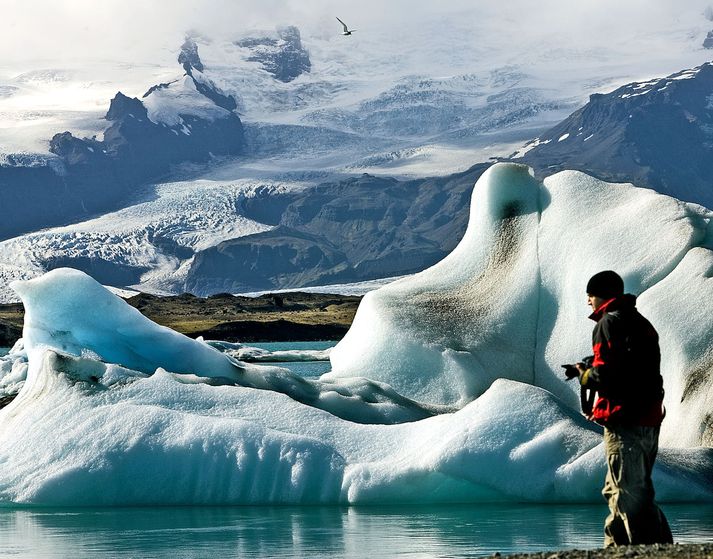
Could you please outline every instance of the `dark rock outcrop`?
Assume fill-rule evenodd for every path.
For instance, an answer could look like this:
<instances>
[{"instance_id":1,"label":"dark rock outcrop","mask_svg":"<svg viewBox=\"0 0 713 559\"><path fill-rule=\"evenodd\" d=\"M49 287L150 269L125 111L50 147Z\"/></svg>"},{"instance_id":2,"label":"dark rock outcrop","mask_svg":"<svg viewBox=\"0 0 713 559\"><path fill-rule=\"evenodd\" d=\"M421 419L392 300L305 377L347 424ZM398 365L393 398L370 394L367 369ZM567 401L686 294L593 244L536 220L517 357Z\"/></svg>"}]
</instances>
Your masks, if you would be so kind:
<instances>
[{"instance_id":1,"label":"dark rock outcrop","mask_svg":"<svg viewBox=\"0 0 713 559\"><path fill-rule=\"evenodd\" d=\"M204 72L204 66L199 56L197 44L195 42L191 37L186 37L178 57L178 61L183 67L186 73L190 75L192 73L192 69L196 69L200 72Z\"/></svg>"},{"instance_id":2,"label":"dark rock outcrop","mask_svg":"<svg viewBox=\"0 0 713 559\"><path fill-rule=\"evenodd\" d=\"M225 93L210 80L201 74L192 74L193 82L198 92L205 96L218 106L228 111L234 111L237 107L237 103L233 96Z\"/></svg>"},{"instance_id":3,"label":"dark rock outcrop","mask_svg":"<svg viewBox=\"0 0 713 559\"><path fill-rule=\"evenodd\" d=\"M104 118L108 121L118 121L130 116L137 119L147 119L147 111L140 99L128 97L119 91L112 100L108 111ZM171 84L161 84L152 87L144 97L148 96L150 92L162 89L167 87Z\"/></svg>"},{"instance_id":4,"label":"dark rock outcrop","mask_svg":"<svg viewBox=\"0 0 713 559\"><path fill-rule=\"evenodd\" d=\"M323 237L307 234L284 227L278 227L273 230L224 242L197 255L192 265L186 283L187 291L199 294L250 291L280 286L282 278L290 278L294 285L337 282L350 276L349 265L344 254ZM240 273L247 269L250 273Z\"/></svg>"},{"instance_id":5,"label":"dark rock outcrop","mask_svg":"<svg viewBox=\"0 0 713 559\"><path fill-rule=\"evenodd\" d=\"M156 178L167 173L172 165L187 161L194 162L203 162L209 160L212 155L234 155L240 153L244 142L242 124L238 116L227 111L222 118L212 120L193 115L180 115L183 122L183 126L169 126L165 124L152 122L144 105L137 98L128 103L124 95L117 95L106 118L114 122L106 131L104 137L105 148L108 154L118 160L124 168L129 165L140 180L147 180ZM187 78L196 82L195 78Z\"/></svg>"},{"instance_id":6,"label":"dark rock outcrop","mask_svg":"<svg viewBox=\"0 0 713 559\"><path fill-rule=\"evenodd\" d=\"M99 282L104 285L120 287L139 283L142 275L150 270L149 268L119 263L97 257L79 256L69 256L65 257L55 257L45 260L43 264L46 271L64 267L69 267L83 271Z\"/></svg>"},{"instance_id":7,"label":"dark rock outcrop","mask_svg":"<svg viewBox=\"0 0 713 559\"><path fill-rule=\"evenodd\" d=\"M0 318L0 347L11 347L22 335L22 327Z\"/></svg>"},{"instance_id":8,"label":"dark rock outcrop","mask_svg":"<svg viewBox=\"0 0 713 559\"><path fill-rule=\"evenodd\" d=\"M631 182L685 200L713 207L713 64L708 63L691 70L682 71L665 78L625 85L610 93L592 95L588 103L565 120L542 135L531 150L518 160L533 166L538 174L544 176L566 169L580 170L605 180L616 182Z\"/></svg>"},{"instance_id":9,"label":"dark rock outcrop","mask_svg":"<svg viewBox=\"0 0 713 559\"><path fill-rule=\"evenodd\" d=\"M303 324L281 319L271 321L239 321L222 323L207 330L196 331L193 335L197 337L201 335L204 339L246 343L264 341L303 341L338 340L342 338L349 329L349 325L331 324Z\"/></svg>"},{"instance_id":10,"label":"dark rock outcrop","mask_svg":"<svg viewBox=\"0 0 713 559\"><path fill-rule=\"evenodd\" d=\"M244 39L236 42L237 46L249 49L251 53L248 60L260 63L263 68L277 79L283 82L290 82L302 74L311 70L311 63L308 51L303 47L299 30L292 26L277 29L278 38L265 37Z\"/></svg>"},{"instance_id":11,"label":"dark rock outcrop","mask_svg":"<svg viewBox=\"0 0 713 559\"><path fill-rule=\"evenodd\" d=\"M703 47L709 49L713 49L713 30L709 31L703 43Z\"/></svg>"}]
</instances>

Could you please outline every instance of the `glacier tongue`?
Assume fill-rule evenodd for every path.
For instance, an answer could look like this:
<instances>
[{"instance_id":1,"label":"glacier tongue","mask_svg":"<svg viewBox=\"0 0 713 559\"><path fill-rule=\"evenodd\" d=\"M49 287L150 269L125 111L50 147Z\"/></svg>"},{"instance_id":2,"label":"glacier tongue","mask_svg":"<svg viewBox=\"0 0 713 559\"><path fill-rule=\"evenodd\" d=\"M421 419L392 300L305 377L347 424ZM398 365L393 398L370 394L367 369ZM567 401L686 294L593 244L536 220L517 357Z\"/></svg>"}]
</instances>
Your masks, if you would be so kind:
<instances>
[{"instance_id":1,"label":"glacier tongue","mask_svg":"<svg viewBox=\"0 0 713 559\"><path fill-rule=\"evenodd\" d=\"M215 348L153 324L81 272L61 268L34 280L13 284L26 305L24 344L0 360L0 387L22 386L16 398L0 411L0 503L62 505L473 502L503 500L554 502L598 501L605 467L599 429L579 415L574 389L559 378L559 363L586 355L590 329L582 287L591 273L606 267L620 270L629 289L642 293L639 306L661 332L668 412L664 430L663 447L654 475L660 501L713 501L713 450L711 445L710 316L705 302L712 300L710 211L627 185L608 185L579 173L561 173L540 184L524 166L499 164L490 169L475 186L470 226L461 244L442 262L418 275L400 280L366 296L348 336L329 354L335 370L318 380L302 379L281 368L241 363Z\"/></svg>"}]
</instances>

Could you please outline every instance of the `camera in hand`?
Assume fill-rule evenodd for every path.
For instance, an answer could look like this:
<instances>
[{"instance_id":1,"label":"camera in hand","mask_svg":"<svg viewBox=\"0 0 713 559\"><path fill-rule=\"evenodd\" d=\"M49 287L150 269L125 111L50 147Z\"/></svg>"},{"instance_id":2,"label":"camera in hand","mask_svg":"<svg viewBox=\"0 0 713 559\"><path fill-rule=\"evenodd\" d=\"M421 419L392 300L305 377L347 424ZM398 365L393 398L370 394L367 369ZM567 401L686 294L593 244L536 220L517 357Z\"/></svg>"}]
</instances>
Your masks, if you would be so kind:
<instances>
[{"instance_id":1,"label":"camera in hand","mask_svg":"<svg viewBox=\"0 0 713 559\"><path fill-rule=\"evenodd\" d=\"M567 381L574 379L579 377L579 371L576 365L572 364L565 364L561 366L565 369L564 373ZM593 356L584 357L580 363L585 370L591 368L593 363Z\"/></svg>"},{"instance_id":2,"label":"camera in hand","mask_svg":"<svg viewBox=\"0 0 713 559\"><path fill-rule=\"evenodd\" d=\"M575 365L571 364L565 364L561 366L565 369L564 373L567 381L571 380L579 377L579 372Z\"/></svg>"}]
</instances>

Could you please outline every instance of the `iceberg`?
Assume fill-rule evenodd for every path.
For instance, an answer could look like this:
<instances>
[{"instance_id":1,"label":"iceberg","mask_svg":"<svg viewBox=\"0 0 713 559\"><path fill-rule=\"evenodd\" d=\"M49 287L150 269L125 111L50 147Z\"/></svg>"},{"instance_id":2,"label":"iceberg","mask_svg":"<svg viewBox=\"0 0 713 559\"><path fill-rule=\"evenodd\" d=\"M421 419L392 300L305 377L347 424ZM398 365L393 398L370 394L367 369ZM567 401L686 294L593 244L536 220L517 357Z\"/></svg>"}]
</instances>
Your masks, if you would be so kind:
<instances>
[{"instance_id":1,"label":"iceberg","mask_svg":"<svg viewBox=\"0 0 713 559\"><path fill-rule=\"evenodd\" d=\"M60 268L33 280L12 283L27 309L22 342L0 361L0 395L15 398L0 411L0 503L62 506L315 503L351 504L522 501L553 502L598 502L605 468L600 429L580 416L576 391L559 375L559 365L587 354L590 331L583 289L590 274L611 267L621 272L629 290L641 294L639 306L661 332L668 413L654 477L660 501L713 501L713 456L710 412L713 395L710 378L712 270L710 211L629 185L607 184L580 173L562 172L539 183L523 165L496 164L475 185L468 231L453 253L430 269L366 295L348 334L328 355L333 369L319 379L302 379L285 369L240 360L269 360L271 356L217 341L193 340L154 324L82 272ZM295 351L287 359L303 358Z\"/></svg>"}]
</instances>

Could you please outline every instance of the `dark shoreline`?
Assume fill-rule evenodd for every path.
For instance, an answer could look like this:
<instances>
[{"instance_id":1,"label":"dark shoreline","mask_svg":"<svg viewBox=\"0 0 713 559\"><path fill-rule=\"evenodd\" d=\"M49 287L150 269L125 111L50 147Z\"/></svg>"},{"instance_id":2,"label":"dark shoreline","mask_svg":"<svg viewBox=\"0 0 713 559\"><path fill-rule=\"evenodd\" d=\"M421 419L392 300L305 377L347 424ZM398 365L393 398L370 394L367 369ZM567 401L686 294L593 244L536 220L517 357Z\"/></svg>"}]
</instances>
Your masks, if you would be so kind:
<instances>
[{"instance_id":1,"label":"dark shoreline","mask_svg":"<svg viewBox=\"0 0 713 559\"><path fill-rule=\"evenodd\" d=\"M190 337L238 342L315 341L341 339L348 330L362 297L298 292L269 294L254 298L221 294L203 298L187 294L163 297L142 293L126 299L127 303L158 324L171 328ZM21 337L24 318L24 309L22 303L0 304L0 347L10 347Z\"/></svg>"},{"instance_id":2,"label":"dark shoreline","mask_svg":"<svg viewBox=\"0 0 713 559\"><path fill-rule=\"evenodd\" d=\"M701 543L699 544L666 544L622 546L604 549L582 550L570 550L543 552L528 554L506 554L502 555L498 553L488 556L488 558L508 559L612 559L627 558L650 559L678 558L683 559L713 559L713 543Z\"/></svg>"}]
</instances>

